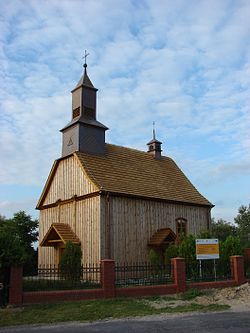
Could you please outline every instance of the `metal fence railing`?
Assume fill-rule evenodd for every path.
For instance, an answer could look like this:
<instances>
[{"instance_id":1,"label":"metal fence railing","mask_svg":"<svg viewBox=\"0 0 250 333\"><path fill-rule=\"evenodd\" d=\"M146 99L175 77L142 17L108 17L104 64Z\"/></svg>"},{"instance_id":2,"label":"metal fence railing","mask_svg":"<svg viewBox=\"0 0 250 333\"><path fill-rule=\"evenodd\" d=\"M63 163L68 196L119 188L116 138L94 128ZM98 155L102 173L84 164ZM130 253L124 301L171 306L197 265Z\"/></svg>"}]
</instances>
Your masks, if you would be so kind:
<instances>
[{"instance_id":1,"label":"metal fence railing","mask_svg":"<svg viewBox=\"0 0 250 333\"><path fill-rule=\"evenodd\" d=\"M78 289L82 289L101 288L100 280L100 276L101 270L99 264L94 264L92 265L85 265L81 266L81 269L76 272L68 271L60 269L58 266L52 266L48 267L44 266L40 266L34 271L32 275L23 277L23 291L56 290Z\"/></svg>"},{"instance_id":2,"label":"metal fence railing","mask_svg":"<svg viewBox=\"0 0 250 333\"><path fill-rule=\"evenodd\" d=\"M152 285L159 285L163 284L172 283L171 270L171 265L153 265L149 263L145 262L145 263L121 264L117 264L115 267L115 275L116 273L115 283L117 287L139 286Z\"/></svg>"},{"instance_id":3,"label":"metal fence railing","mask_svg":"<svg viewBox=\"0 0 250 333\"><path fill-rule=\"evenodd\" d=\"M57 266L49 266L51 267L42 266L38 267L33 273L28 276L24 276L23 281L23 291L30 291L66 290L75 289L86 289L101 288L101 269L100 264L95 264L91 265L83 265L78 273L62 270ZM115 264L115 283L116 287L142 286L153 285L161 285L173 283L171 271L171 264L162 264L154 265L148 262L143 263ZM229 280L232 279L232 274L229 260L225 261L219 260L186 261L186 278L187 282L197 282ZM250 262L245 263L245 276L250 279Z\"/></svg>"},{"instance_id":4,"label":"metal fence railing","mask_svg":"<svg viewBox=\"0 0 250 333\"><path fill-rule=\"evenodd\" d=\"M216 281L227 280L232 279L232 275L231 270L230 261L216 260L197 260L195 261L187 261L186 264L186 278L188 282L198 281L202 282L207 281Z\"/></svg>"}]
</instances>

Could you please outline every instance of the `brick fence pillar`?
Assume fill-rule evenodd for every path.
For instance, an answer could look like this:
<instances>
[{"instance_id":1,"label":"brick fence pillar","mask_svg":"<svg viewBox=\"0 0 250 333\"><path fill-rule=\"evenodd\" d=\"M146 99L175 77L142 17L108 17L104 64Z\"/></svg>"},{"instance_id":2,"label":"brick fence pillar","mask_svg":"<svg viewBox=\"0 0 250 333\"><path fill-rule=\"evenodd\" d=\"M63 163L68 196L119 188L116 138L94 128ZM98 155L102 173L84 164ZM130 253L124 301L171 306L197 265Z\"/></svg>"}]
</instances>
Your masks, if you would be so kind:
<instances>
[{"instance_id":1,"label":"brick fence pillar","mask_svg":"<svg viewBox=\"0 0 250 333\"><path fill-rule=\"evenodd\" d=\"M244 262L244 258L243 256L235 255L237 256L232 256L230 257L231 269L232 278L236 281L237 284L241 284L245 282Z\"/></svg>"},{"instance_id":2,"label":"brick fence pillar","mask_svg":"<svg viewBox=\"0 0 250 333\"><path fill-rule=\"evenodd\" d=\"M107 298L111 298L115 297L115 261L111 259L103 259L105 260L101 260L101 277L102 287L104 291L104 297Z\"/></svg>"},{"instance_id":3,"label":"brick fence pillar","mask_svg":"<svg viewBox=\"0 0 250 333\"><path fill-rule=\"evenodd\" d=\"M244 251L244 258L247 263L250 263L250 248L245 248Z\"/></svg>"},{"instance_id":4,"label":"brick fence pillar","mask_svg":"<svg viewBox=\"0 0 250 333\"><path fill-rule=\"evenodd\" d=\"M21 266L12 266L10 272L10 278L9 297L9 304L12 305L20 305L22 304L23 294L23 267Z\"/></svg>"},{"instance_id":5,"label":"brick fence pillar","mask_svg":"<svg viewBox=\"0 0 250 333\"><path fill-rule=\"evenodd\" d=\"M186 270L185 259L183 258L178 257L176 258L171 259L172 269L172 275L174 279L174 284L175 284L177 288L177 292L184 292L187 290L186 279Z\"/></svg>"}]
</instances>

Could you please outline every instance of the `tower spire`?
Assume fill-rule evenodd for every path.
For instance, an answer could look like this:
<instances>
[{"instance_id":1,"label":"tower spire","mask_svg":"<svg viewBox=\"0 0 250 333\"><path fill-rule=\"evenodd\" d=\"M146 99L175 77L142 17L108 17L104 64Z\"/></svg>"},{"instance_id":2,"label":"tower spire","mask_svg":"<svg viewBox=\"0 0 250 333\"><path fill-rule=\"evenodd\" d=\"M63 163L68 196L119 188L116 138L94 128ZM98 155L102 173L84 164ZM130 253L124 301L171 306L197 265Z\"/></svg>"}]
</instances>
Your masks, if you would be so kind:
<instances>
[{"instance_id":1,"label":"tower spire","mask_svg":"<svg viewBox=\"0 0 250 333\"><path fill-rule=\"evenodd\" d=\"M148 144L147 142L148 148L148 153L154 157L156 159L160 159L161 157L161 146L162 142L161 142L156 139L155 128L155 121L153 121L153 127L152 125L153 131L153 138Z\"/></svg>"},{"instance_id":2,"label":"tower spire","mask_svg":"<svg viewBox=\"0 0 250 333\"><path fill-rule=\"evenodd\" d=\"M72 95L72 119L61 131L63 134L63 144L62 155L66 156L76 151L98 154L105 154L105 132L108 128L96 119L96 96L97 90L92 83L87 74L87 66L86 59L89 54L85 49L83 66L84 68L84 72L75 88L71 91Z\"/></svg>"}]
</instances>

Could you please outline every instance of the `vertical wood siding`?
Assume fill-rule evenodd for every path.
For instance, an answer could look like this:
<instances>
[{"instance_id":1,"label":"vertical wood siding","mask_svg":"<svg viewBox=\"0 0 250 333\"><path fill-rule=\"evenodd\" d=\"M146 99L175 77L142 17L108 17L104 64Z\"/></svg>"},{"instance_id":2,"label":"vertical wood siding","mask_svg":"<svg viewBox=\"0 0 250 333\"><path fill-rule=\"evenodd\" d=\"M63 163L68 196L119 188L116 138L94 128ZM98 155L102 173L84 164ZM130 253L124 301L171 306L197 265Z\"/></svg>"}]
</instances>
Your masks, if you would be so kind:
<instances>
[{"instance_id":1,"label":"vertical wood siding","mask_svg":"<svg viewBox=\"0 0 250 333\"><path fill-rule=\"evenodd\" d=\"M100 259L100 196L96 197L90 198L86 200L77 202L76 211L77 220L76 223L76 235L80 238L82 247L83 255L83 263L91 263L89 264L99 263Z\"/></svg>"},{"instance_id":2,"label":"vertical wood siding","mask_svg":"<svg viewBox=\"0 0 250 333\"><path fill-rule=\"evenodd\" d=\"M148 260L148 251L147 244L152 235L160 228L170 227L176 234L176 218L185 218L187 221L187 233L197 234L201 231L207 228L209 213L209 208L204 207L192 206L145 200L120 197L110 197L110 213L111 257L120 262L126 261L128 262ZM105 220L105 206L107 204L104 198L102 199L101 228L102 239L101 246L102 257L105 257L107 252L107 236L108 232L107 221L107 217Z\"/></svg>"},{"instance_id":3,"label":"vertical wood siding","mask_svg":"<svg viewBox=\"0 0 250 333\"><path fill-rule=\"evenodd\" d=\"M39 235L40 242L42 240L52 223L64 223L69 224L72 229L81 241L81 246L83 254L83 264L90 263L92 264L99 263L100 259L100 196L95 197L80 201L63 204L57 207L45 209L40 212ZM57 265L57 258L55 249L52 247L39 247L39 265Z\"/></svg>"},{"instance_id":4,"label":"vertical wood siding","mask_svg":"<svg viewBox=\"0 0 250 333\"><path fill-rule=\"evenodd\" d=\"M58 223L59 209L59 207L54 207L52 208L40 211L39 222L39 243L42 241L52 223ZM40 247L39 245L38 252L38 265L44 265L48 266L56 264L55 259L55 252L53 247Z\"/></svg>"},{"instance_id":5,"label":"vertical wood siding","mask_svg":"<svg viewBox=\"0 0 250 333\"><path fill-rule=\"evenodd\" d=\"M87 178L82 170L79 165L77 160L73 155L71 157L61 160L58 166L55 174L52 180L47 194L45 199L43 203L44 205L54 203L59 199L64 200L72 198L74 195L78 196L88 194L94 192L98 190L94 184Z\"/></svg>"},{"instance_id":6,"label":"vertical wood siding","mask_svg":"<svg viewBox=\"0 0 250 333\"><path fill-rule=\"evenodd\" d=\"M55 207L44 209L40 211L39 226L39 241L41 242L50 227L52 223L64 223L69 224L72 229L78 237L80 239L83 253L83 263L97 263L100 259L100 198L98 196L79 201L74 201L66 203L61 203ZM75 157L71 157L61 160L58 166L55 174L52 180L47 194L43 204L44 205L55 203L59 200L64 200L69 199L76 195L79 196L91 193L97 191L96 187L86 176L80 166ZM58 254L54 247L39 247L39 265L56 265L58 262Z\"/></svg>"}]
</instances>

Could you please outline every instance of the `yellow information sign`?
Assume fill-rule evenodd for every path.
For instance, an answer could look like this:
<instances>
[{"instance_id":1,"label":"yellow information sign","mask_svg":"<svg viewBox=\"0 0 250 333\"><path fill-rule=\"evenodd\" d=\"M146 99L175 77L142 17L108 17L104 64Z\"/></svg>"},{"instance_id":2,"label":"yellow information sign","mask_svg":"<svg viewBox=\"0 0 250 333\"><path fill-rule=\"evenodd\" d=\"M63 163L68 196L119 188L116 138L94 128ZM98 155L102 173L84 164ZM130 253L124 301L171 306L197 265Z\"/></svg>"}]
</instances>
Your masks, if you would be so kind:
<instances>
[{"instance_id":1,"label":"yellow information sign","mask_svg":"<svg viewBox=\"0 0 250 333\"><path fill-rule=\"evenodd\" d=\"M196 239L196 257L198 260L207 259L218 259L219 257L219 244L218 239Z\"/></svg>"}]
</instances>

